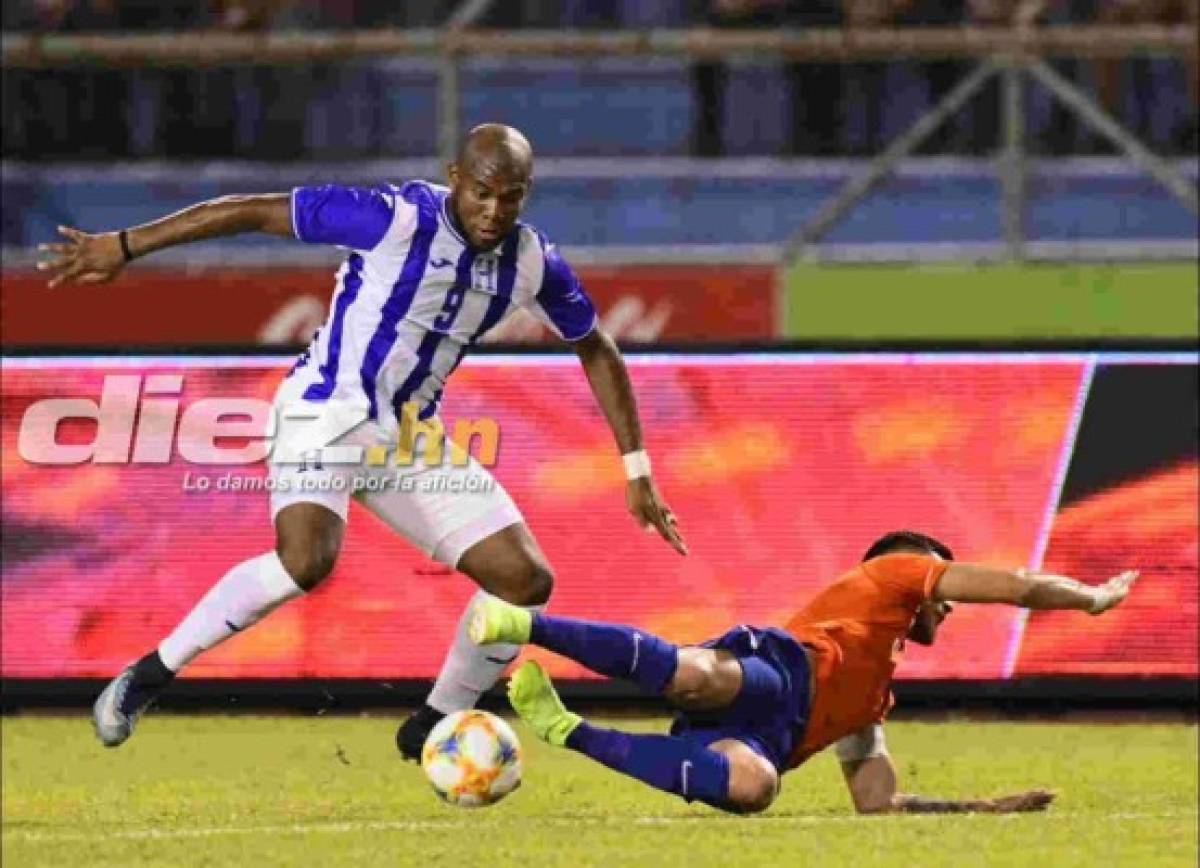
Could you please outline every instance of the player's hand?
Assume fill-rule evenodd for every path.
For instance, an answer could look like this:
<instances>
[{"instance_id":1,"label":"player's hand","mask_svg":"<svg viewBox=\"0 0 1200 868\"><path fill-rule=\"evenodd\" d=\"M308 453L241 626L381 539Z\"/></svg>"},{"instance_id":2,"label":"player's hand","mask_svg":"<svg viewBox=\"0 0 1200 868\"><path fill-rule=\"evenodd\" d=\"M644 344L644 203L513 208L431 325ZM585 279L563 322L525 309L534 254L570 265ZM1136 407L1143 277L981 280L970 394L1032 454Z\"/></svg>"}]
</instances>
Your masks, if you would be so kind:
<instances>
[{"instance_id":1,"label":"player's hand","mask_svg":"<svg viewBox=\"0 0 1200 868\"><path fill-rule=\"evenodd\" d=\"M66 240L60 243L46 243L38 246L39 254L50 254L45 258L39 258L36 269L50 273L49 287L56 287L65 282L73 282L93 284L110 281L124 268L125 260L117 233L88 234L67 226L59 226L58 231Z\"/></svg>"},{"instance_id":2,"label":"player's hand","mask_svg":"<svg viewBox=\"0 0 1200 868\"><path fill-rule=\"evenodd\" d=\"M1123 601L1128 594L1139 574L1137 570L1128 570L1110 579L1095 589L1095 600L1089 614L1097 615L1114 607Z\"/></svg>"},{"instance_id":3,"label":"player's hand","mask_svg":"<svg viewBox=\"0 0 1200 868\"><path fill-rule=\"evenodd\" d=\"M1024 792L989 800L988 812L1001 813L1010 813L1043 811L1047 809L1056 796L1054 792L1041 789L1036 789Z\"/></svg>"},{"instance_id":4,"label":"player's hand","mask_svg":"<svg viewBox=\"0 0 1200 868\"><path fill-rule=\"evenodd\" d=\"M671 510L662 500L651 477L639 477L628 482L626 493L628 509L637 522L648 532L655 529L680 555L688 555L688 549L679 531L677 519Z\"/></svg>"}]
</instances>

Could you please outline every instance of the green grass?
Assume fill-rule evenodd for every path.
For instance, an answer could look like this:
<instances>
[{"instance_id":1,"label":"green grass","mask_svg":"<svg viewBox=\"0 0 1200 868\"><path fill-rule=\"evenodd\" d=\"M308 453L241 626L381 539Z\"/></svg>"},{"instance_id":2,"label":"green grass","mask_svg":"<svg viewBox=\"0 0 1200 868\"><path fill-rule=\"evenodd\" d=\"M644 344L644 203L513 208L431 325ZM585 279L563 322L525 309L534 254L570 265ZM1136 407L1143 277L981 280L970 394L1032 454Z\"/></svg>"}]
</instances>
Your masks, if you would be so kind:
<instances>
[{"instance_id":1,"label":"green grass","mask_svg":"<svg viewBox=\"0 0 1200 868\"><path fill-rule=\"evenodd\" d=\"M388 717L189 717L151 714L130 743L114 751L99 747L83 717L9 717L3 719L3 862L5 866L269 865L346 866L376 865L665 866L901 865L1188 866L1196 865L1197 735L1195 725L1074 725L988 722L893 723L888 736L907 790L945 796L997 794L1037 785L1050 785L1062 794L1049 814L1021 816L853 817L833 758L823 755L785 779L784 793L768 813L757 817L730 817L657 793L573 754L536 743L527 729L518 730L527 748L525 785L502 804L475 812L443 806L415 767L400 763L391 744L395 721ZM654 720L625 723L634 729L659 726Z\"/></svg>"},{"instance_id":2,"label":"green grass","mask_svg":"<svg viewBox=\"0 0 1200 868\"><path fill-rule=\"evenodd\" d=\"M1000 339L1063 338L1086 339L1102 337L1196 338L1198 333L1197 266L1195 262L1137 264L923 265L801 265L788 274L787 335L796 338L857 338Z\"/></svg>"}]
</instances>

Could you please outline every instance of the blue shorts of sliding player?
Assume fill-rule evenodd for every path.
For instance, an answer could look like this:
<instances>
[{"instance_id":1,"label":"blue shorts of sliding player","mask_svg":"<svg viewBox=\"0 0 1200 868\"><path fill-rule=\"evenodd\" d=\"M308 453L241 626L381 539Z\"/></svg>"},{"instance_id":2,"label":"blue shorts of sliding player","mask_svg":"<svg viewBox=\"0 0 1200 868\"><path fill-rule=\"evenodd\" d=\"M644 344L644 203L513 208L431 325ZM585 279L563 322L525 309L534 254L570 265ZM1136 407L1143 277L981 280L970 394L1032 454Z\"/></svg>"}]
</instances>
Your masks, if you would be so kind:
<instances>
[{"instance_id":1,"label":"blue shorts of sliding player","mask_svg":"<svg viewBox=\"0 0 1200 868\"><path fill-rule=\"evenodd\" d=\"M797 740L802 739L810 705L810 667L802 645L788 633L776 628L759 628L742 625L701 646L731 651L742 665L744 682L741 692L729 707L713 711L684 711L677 714L670 731L672 735L693 740L706 746L722 739L732 738L742 741L782 772Z\"/></svg>"}]
</instances>

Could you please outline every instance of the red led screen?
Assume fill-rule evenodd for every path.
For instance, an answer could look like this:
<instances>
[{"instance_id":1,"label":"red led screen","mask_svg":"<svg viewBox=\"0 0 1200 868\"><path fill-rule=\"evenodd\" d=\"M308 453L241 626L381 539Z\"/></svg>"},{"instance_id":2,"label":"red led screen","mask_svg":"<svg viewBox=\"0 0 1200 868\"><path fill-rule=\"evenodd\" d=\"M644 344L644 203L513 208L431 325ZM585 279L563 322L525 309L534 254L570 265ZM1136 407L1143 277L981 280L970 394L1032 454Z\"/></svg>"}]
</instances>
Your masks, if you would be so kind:
<instances>
[{"instance_id":1,"label":"red led screen","mask_svg":"<svg viewBox=\"0 0 1200 868\"><path fill-rule=\"evenodd\" d=\"M1094 582L1129 565L1146 567L1138 607L1103 631L1085 614L1027 620L1019 609L960 606L932 649L912 648L899 674L911 678L999 678L1017 672L1196 674L1196 465L1194 456L1074 503L1054 520L1094 362L1085 356L820 356L747 354L728 356L634 356L629 361L659 487L677 513L692 552L686 559L638 529L625 511L620 459L573 356L487 356L467 360L447 391L445 419L492 417L502 429L496 474L520 507L558 575L552 608L559 613L635 623L679 641L704 639L737 623L780 624L817 589L855 561L878 534L905 526L943 538L964 559L1025 566L1046 555L1048 565ZM183 374L182 408L212 396L269 400L286 365L281 359L7 359L3 371L3 676L10 677L106 677L158 642L227 568L273 544L265 493L185 492L184 475L262 474L263 468L196 467L177 457L160 465L80 464L61 468L28 463L16 448L22 419L33 402L58 396L99 400L105 375ZM299 677L422 678L434 676L471 585L396 539L375 517L353 505L342 558L326 584L196 661L186 674L201 677ZM60 429L61 442L87 442L96 431L84 423ZM583 671L554 658L553 671L576 677Z\"/></svg>"}]
</instances>

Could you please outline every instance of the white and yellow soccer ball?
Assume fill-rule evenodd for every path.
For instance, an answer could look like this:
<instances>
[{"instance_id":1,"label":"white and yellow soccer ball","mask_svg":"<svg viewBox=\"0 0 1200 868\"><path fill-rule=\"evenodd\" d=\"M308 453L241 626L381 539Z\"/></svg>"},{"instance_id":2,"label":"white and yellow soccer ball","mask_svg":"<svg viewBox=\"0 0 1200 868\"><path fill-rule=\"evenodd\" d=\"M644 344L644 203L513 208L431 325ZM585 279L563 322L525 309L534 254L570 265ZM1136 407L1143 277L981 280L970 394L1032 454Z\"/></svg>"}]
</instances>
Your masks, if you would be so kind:
<instances>
[{"instance_id":1,"label":"white and yellow soccer ball","mask_svg":"<svg viewBox=\"0 0 1200 868\"><path fill-rule=\"evenodd\" d=\"M432 729L422 749L422 766L436 793L447 803L460 807L478 807L493 804L520 786L522 771L522 751L516 735L504 721L492 714L477 709L450 713Z\"/></svg>"}]
</instances>

